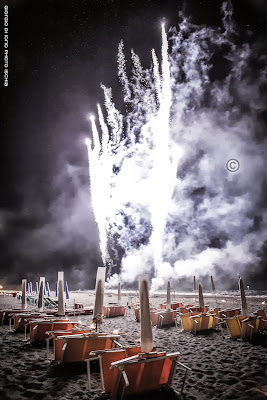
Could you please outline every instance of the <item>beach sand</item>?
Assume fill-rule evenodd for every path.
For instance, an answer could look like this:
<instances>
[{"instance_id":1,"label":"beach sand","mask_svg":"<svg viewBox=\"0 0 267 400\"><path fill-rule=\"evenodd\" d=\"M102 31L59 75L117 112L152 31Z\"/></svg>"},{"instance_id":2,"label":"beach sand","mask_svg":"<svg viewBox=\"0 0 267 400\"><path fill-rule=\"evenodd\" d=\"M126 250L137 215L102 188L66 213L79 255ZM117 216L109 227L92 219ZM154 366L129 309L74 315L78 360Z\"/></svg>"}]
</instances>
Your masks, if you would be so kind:
<instances>
[{"instance_id":1,"label":"beach sand","mask_svg":"<svg viewBox=\"0 0 267 400\"><path fill-rule=\"evenodd\" d=\"M227 335L227 330L222 331L214 331L207 335L194 335L187 332L183 332L181 326L161 329L153 327L154 342L157 350L164 350L168 352L181 352L180 360L193 370L188 373L183 396L179 395L184 372L180 367L176 373L173 384L173 390L160 393L148 393L142 396L134 396L133 399L183 399L187 400L238 399L267 399L267 335L262 335L257 341L253 343L230 339ZM11 399L18 400L23 399L44 400L60 399L64 400L99 399L108 398L101 395L100 376L97 365L93 366L92 383L92 393L88 392L85 362L81 365L58 365L46 359L46 351L45 346L34 346L23 340L25 336L21 333L10 332L8 326L0 326L0 400ZM134 320L133 310L128 310L126 316L109 319L105 319L101 327L101 331L110 332L118 329L121 336L120 341L123 345L136 345L140 336L140 324ZM238 298L229 297L224 299L218 298L218 305L222 308L240 306ZM11 307L20 307L17 300L7 296L0 296L0 308ZM71 296L85 305L93 305L93 296L75 293ZM92 315L68 317L72 320L80 320L89 327L92 321ZM249 298L249 311L253 311L259 308L259 299ZM192 296L180 298L175 299L187 303L194 302ZM153 305L157 305L165 299L151 297L150 301ZM105 297L105 304L115 301L115 297ZM215 305L213 297L206 300L211 307ZM123 295L122 300L124 305L127 301L127 297Z\"/></svg>"}]
</instances>

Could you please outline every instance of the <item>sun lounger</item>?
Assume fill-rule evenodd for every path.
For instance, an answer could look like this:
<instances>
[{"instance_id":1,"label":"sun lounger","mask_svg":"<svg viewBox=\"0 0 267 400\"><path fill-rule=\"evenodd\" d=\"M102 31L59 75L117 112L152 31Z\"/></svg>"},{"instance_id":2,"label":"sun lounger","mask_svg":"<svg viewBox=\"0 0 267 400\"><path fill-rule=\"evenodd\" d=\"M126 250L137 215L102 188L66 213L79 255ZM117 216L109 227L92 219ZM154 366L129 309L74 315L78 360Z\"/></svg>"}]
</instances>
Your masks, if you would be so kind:
<instances>
[{"instance_id":1,"label":"sun lounger","mask_svg":"<svg viewBox=\"0 0 267 400\"><path fill-rule=\"evenodd\" d=\"M113 305L111 306L104 306L103 309L103 313L104 317L109 318L120 316L124 316L125 314L125 307L120 305Z\"/></svg>"},{"instance_id":2,"label":"sun lounger","mask_svg":"<svg viewBox=\"0 0 267 400\"><path fill-rule=\"evenodd\" d=\"M183 303L175 302L173 303L171 303L170 306L171 310L175 310L181 307L183 307ZM160 304L160 308L162 309L166 309L167 305L167 303L165 302L162 304Z\"/></svg>"},{"instance_id":3,"label":"sun lounger","mask_svg":"<svg viewBox=\"0 0 267 400\"><path fill-rule=\"evenodd\" d=\"M87 371L89 392L91 389L90 364L91 361L95 360L99 361L101 380L102 391L108 394L113 390L113 386L116 379L116 375L119 374L119 370L110 368L112 362L118 361L126 358L134 356L141 353L141 347L137 346L139 347L134 347L122 348L107 350L99 350L91 352L91 358L85 360L87 363Z\"/></svg>"},{"instance_id":4,"label":"sun lounger","mask_svg":"<svg viewBox=\"0 0 267 400\"><path fill-rule=\"evenodd\" d=\"M62 355L61 362L80 362L84 361L89 358L92 351L99 350L109 349L114 348L120 344L116 341L121 335L96 334L92 334L90 333L88 334L61 336L55 341L63 339L64 343L62 351Z\"/></svg>"},{"instance_id":5,"label":"sun lounger","mask_svg":"<svg viewBox=\"0 0 267 400\"><path fill-rule=\"evenodd\" d=\"M49 318L51 319L34 320L30 320L29 322L30 340L32 342L45 342L46 336L47 338L46 331L59 330L63 329L65 330L70 329L74 326L72 325L77 325L80 323L76 322L71 322L67 319L54 319Z\"/></svg>"},{"instance_id":6,"label":"sun lounger","mask_svg":"<svg viewBox=\"0 0 267 400\"><path fill-rule=\"evenodd\" d=\"M267 329L267 316L264 310L262 309L258 310L254 313L254 314L259 317L260 317L259 330L260 331Z\"/></svg>"},{"instance_id":7,"label":"sun lounger","mask_svg":"<svg viewBox=\"0 0 267 400\"><path fill-rule=\"evenodd\" d=\"M241 323L241 335L242 339L246 340L247 339L251 340L252 336L258 333L259 332L260 322L260 317L251 315L253 316L251 316L242 320Z\"/></svg>"},{"instance_id":8,"label":"sun lounger","mask_svg":"<svg viewBox=\"0 0 267 400\"><path fill-rule=\"evenodd\" d=\"M213 310L209 310L208 313L209 314L215 315L214 316L214 326L218 326L221 322L220 313L220 308L218 307L214 308Z\"/></svg>"},{"instance_id":9,"label":"sun lounger","mask_svg":"<svg viewBox=\"0 0 267 400\"><path fill-rule=\"evenodd\" d=\"M226 324L229 334L231 338L237 338L241 337L241 323L243 319L246 319L246 317L242 316L238 315L240 316L235 316L228 318L225 319Z\"/></svg>"},{"instance_id":10,"label":"sun lounger","mask_svg":"<svg viewBox=\"0 0 267 400\"><path fill-rule=\"evenodd\" d=\"M3 310L0 310L0 325L7 325L11 322L9 321L13 314L26 313L25 309L7 309Z\"/></svg>"},{"instance_id":11,"label":"sun lounger","mask_svg":"<svg viewBox=\"0 0 267 400\"><path fill-rule=\"evenodd\" d=\"M140 322L140 308L135 308L133 309L134 311L136 321ZM155 307L150 307L150 312L152 311L156 311L154 312L158 311Z\"/></svg>"},{"instance_id":12,"label":"sun lounger","mask_svg":"<svg viewBox=\"0 0 267 400\"><path fill-rule=\"evenodd\" d=\"M111 387L111 400L118 400L122 399L124 395L146 392L152 390L159 389L163 387L171 386L176 368L176 366L180 353L167 354L164 352L160 353L156 352L146 353L148 354L143 353L117 361L111 363L111 369L117 369L117 371L114 375Z\"/></svg>"},{"instance_id":13,"label":"sun lounger","mask_svg":"<svg viewBox=\"0 0 267 400\"><path fill-rule=\"evenodd\" d=\"M46 332L47 336L46 340L47 348L47 359L49 359L49 345L52 340L53 354L53 360L56 361L61 361L64 343L64 338L61 337L64 336L82 334L86 334L91 333L91 329L80 329L79 327L75 327L70 330L66 330L50 331Z\"/></svg>"},{"instance_id":14,"label":"sun lounger","mask_svg":"<svg viewBox=\"0 0 267 400\"><path fill-rule=\"evenodd\" d=\"M214 315L212 315L203 313L201 314L192 316L191 314L190 318L193 322L193 327L192 332L196 333L202 331L206 331L214 328Z\"/></svg>"},{"instance_id":15,"label":"sun lounger","mask_svg":"<svg viewBox=\"0 0 267 400\"><path fill-rule=\"evenodd\" d=\"M29 313L25 314L21 313L22 314L12 314L14 315L10 318L11 322L13 319L14 323L14 329L18 332L24 332L25 330L25 326L28 324L29 320L45 319L45 315L38 313ZM48 316L47 314L47 318L52 318Z\"/></svg>"},{"instance_id":16,"label":"sun lounger","mask_svg":"<svg viewBox=\"0 0 267 400\"><path fill-rule=\"evenodd\" d=\"M181 313L180 316L182 326L184 331L189 331L193 332L193 320L189 317L196 315L198 315L198 313Z\"/></svg>"},{"instance_id":17,"label":"sun lounger","mask_svg":"<svg viewBox=\"0 0 267 400\"><path fill-rule=\"evenodd\" d=\"M240 315L241 311L241 309L239 308L237 309L232 309L220 310L219 312L219 316L221 319L232 318L232 317Z\"/></svg>"}]
</instances>

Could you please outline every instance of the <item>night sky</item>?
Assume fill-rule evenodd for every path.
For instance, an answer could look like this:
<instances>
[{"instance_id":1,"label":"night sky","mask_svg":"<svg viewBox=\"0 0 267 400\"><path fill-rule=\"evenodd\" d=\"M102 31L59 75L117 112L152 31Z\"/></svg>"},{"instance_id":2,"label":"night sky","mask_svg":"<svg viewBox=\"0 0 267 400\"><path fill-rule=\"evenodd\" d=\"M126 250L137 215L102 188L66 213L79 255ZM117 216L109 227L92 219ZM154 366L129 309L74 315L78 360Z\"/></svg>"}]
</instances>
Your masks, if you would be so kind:
<instances>
[{"instance_id":1,"label":"night sky","mask_svg":"<svg viewBox=\"0 0 267 400\"><path fill-rule=\"evenodd\" d=\"M176 26L181 11L190 16L195 24L221 25L221 0L148 0L142 1L96 0L1 0L1 19L5 3L9 5L9 87L3 85L3 63L1 63L1 159L0 234L0 283L7 288L17 287L23 277L34 281L40 276L46 276L53 288L57 270L64 270L71 289L84 289L93 287L96 268L101 265L98 237L90 202L87 153L84 140L90 133L87 115L96 110L96 103L103 103L103 94L100 85L112 86L115 102L124 112L117 75L116 55L119 41L124 40L126 55L132 47L140 57L144 66L149 68L151 56L150 49L155 48L160 53L160 24L164 18L166 27ZM267 6L264 0L233 0L234 18L241 35L249 27L254 40L267 41ZM247 283L255 288L267 289L267 258L263 251L260 268L246 272ZM220 75L224 66L218 65L214 73ZM266 113L262 120L266 125Z\"/></svg>"}]
</instances>

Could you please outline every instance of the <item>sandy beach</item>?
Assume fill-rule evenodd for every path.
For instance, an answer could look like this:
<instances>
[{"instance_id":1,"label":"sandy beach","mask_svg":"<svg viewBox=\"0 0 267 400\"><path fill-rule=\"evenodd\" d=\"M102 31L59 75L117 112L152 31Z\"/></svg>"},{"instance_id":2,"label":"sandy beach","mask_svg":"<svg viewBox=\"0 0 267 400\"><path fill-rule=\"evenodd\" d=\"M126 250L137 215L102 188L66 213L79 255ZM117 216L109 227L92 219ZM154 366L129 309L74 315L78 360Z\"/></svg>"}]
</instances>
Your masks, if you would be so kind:
<instances>
[{"instance_id":1,"label":"sandy beach","mask_svg":"<svg viewBox=\"0 0 267 400\"><path fill-rule=\"evenodd\" d=\"M179 394L184 373L182 369L178 368L171 391L159 393L153 393L132 397L138 399L186 399L190 400L221 399L267 399L267 335L262 335L250 343L239 340L230 339L226 329L222 331L213 331L209 334L195 335L187 332L183 332L181 326L173 327L161 329L153 327L154 342L157 349L172 352L178 351L182 354L179 359L193 370L188 373L183 396ZM34 346L25 341L22 333L10 332L8 326L0 326L0 400L11 399L18 400L23 399L46 400L59 399L64 400L97 399L108 398L101 395L100 376L98 366L93 366L92 381L92 393L88 391L85 363L78 365L59 365L46 360L46 351L45 346ZM119 329L121 345L135 345L140 337L140 323L136 322L132 310L128 310L126 316L104 320L100 331L111 332ZM89 296L82 293L71 293L70 303L74 298L88 306L93 304L93 296ZM240 306L238 298L217 298L220 308ZM20 307L16 299L6 296L0 296L0 308L13 307ZM80 321L89 327L92 321L92 315L69 317L71 321ZM259 299L251 297L248 300L250 312L259 309ZM194 300L191 295L180 299L177 295L176 300L187 303ZM149 300L153 305L157 305L166 299L156 297ZM108 296L105 300L105 304L115 301L115 297ZM211 307L215 305L213 298L208 298L206 302ZM125 294L121 299L125 305L128 299Z\"/></svg>"}]
</instances>

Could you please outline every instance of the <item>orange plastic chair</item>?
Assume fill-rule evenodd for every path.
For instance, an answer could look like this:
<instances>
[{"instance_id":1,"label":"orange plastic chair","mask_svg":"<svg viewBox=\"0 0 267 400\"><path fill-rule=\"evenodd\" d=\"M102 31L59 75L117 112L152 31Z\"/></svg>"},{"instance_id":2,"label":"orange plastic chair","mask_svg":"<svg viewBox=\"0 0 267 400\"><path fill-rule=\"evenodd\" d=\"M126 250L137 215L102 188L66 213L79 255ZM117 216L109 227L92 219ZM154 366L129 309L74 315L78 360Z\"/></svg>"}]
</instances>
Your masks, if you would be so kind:
<instances>
[{"instance_id":1,"label":"orange plastic chair","mask_svg":"<svg viewBox=\"0 0 267 400\"><path fill-rule=\"evenodd\" d=\"M55 340L64 340L62 352L61 362L79 362L84 361L86 359L94 356L90 356L91 351L109 349L114 348L120 344L116 340L121 336L119 335L98 334L92 333L88 334L61 336Z\"/></svg>"},{"instance_id":2,"label":"orange plastic chair","mask_svg":"<svg viewBox=\"0 0 267 400\"><path fill-rule=\"evenodd\" d=\"M180 353L165 354L166 352L159 353L157 352L152 352L147 354L141 353L132 357L113 362L111 364L111 369L115 368L119 371L113 377L113 382L111 388L111 400L118 400L122 399L124 395L146 392L152 390L159 389L167 386L171 386L176 368L176 366Z\"/></svg>"}]
</instances>

